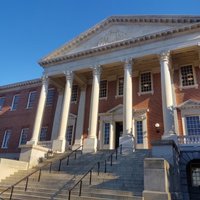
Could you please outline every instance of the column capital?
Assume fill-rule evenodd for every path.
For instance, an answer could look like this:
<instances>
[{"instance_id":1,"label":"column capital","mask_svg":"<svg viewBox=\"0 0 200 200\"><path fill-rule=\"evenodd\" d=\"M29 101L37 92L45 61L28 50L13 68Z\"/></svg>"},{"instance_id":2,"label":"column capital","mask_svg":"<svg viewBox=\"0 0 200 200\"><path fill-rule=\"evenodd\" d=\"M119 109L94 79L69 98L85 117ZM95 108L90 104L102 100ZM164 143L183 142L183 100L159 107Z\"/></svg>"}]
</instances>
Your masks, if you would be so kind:
<instances>
[{"instance_id":1,"label":"column capital","mask_svg":"<svg viewBox=\"0 0 200 200\"><path fill-rule=\"evenodd\" d=\"M133 58L132 57L129 57L122 59L123 64L124 62L125 67L128 66L132 66L133 64Z\"/></svg>"},{"instance_id":2,"label":"column capital","mask_svg":"<svg viewBox=\"0 0 200 200\"><path fill-rule=\"evenodd\" d=\"M96 65L92 67L93 73L93 75L101 75L102 68L101 65Z\"/></svg>"},{"instance_id":3,"label":"column capital","mask_svg":"<svg viewBox=\"0 0 200 200\"><path fill-rule=\"evenodd\" d=\"M42 81L43 86L44 85L48 85L49 81L49 77L45 74L44 74L41 79Z\"/></svg>"},{"instance_id":4,"label":"column capital","mask_svg":"<svg viewBox=\"0 0 200 200\"><path fill-rule=\"evenodd\" d=\"M70 71L68 70L63 72L66 78L66 80L72 80L73 78L73 71Z\"/></svg>"},{"instance_id":5,"label":"column capital","mask_svg":"<svg viewBox=\"0 0 200 200\"><path fill-rule=\"evenodd\" d=\"M161 62L165 62L163 61L169 62L170 55L170 51L168 50L166 51L162 51L159 56L160 63Z\"/></svg>"}]
</instances>

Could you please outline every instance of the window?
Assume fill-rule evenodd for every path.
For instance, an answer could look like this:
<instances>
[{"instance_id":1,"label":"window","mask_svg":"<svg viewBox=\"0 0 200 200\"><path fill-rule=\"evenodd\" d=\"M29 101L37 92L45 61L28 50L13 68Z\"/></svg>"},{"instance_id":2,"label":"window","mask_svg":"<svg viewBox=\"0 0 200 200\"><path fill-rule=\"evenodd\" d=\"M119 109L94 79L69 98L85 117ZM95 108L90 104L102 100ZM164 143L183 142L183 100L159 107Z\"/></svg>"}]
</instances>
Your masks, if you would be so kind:
<instances>
[{"instance_id":1,"label":"window","mask_svg":"<svg viewBox=\"0 0 200 200\"><path fill-rule=\"evenodd\" d=\"M29 130L29 128L24 128L21 130L21 134L19 144L20 145L26 144Z\"/></svg>"},{"instance_id":2,"label":"window","mask_svg":"<svg viewBox=\"0 0 200 200\"><path fill-rule=\"evenodd\" d=\"M105 123L104 126L104 144L109 144L110 134L110 123Z\"/></svg>"},{"instance_id":3,"label":"window","mask_svg":"<svg viewBox=\"0 0 200 200\"><path fill-rule=\"evenodd\" d=\"M107 96L107 80L104 80L100 81L100 98L103 98Z\"/></svg>"},{"instance_id":4,"label":"window","mask_svg":"<svg viewBox=\"0 0 200 200\"><path fill-rule=\"evenodd\" d=\"M29 95L28 99L27 108L32 108L36 99L36 91L32 91L34 92L30 92Z\"/></svg>"},{"instance_id":5,"label":"window","mask_svg":"<svg viewBox=\"0 0 200 200\"><path fill-rule=\"evenodd\" d=\"M118 81L118 94L116 95L120 95L118 96L123 95L124 79L125 78L119 78Z\"/></svg>"},{"instance_id":6,"label":"window","mask_svg":"<svg viewBox=\"0 0 200 200\"><path fill-rule=\"evenodd\" d=\"M194 76L193 69L192 65L188 65L186 66L182 66L181 69L181 80L182 86L190 86L195 84L194 80Z\"/></svg>"},{"instance_id":7,"label":"window","mask_svg":"<svg viewBox=\"0 0 200 200\"><path fill-rule=\"evenodd\" d=\"M148 92L152 91L152 85L151 76L151 72L144 72L146 73L141 73L140 76L140 88L141 92Z\"/></svg>"},{"instance_id":8,"label":"window","mask_svg":"<svg viewBox=\"0 0 200 200\"><path fill-rule=\"evenodd\" d=\"M198 163L191 163L191 178L192 186L195 187L199 187L200 185L200 164Z\"/></svg>"},{"instance_id":9,"label":"window","mask_svg":"<svg viewBox=\"0 0 200 200\"><path fill-rule=\"evenodd\" d=\"M48 106L53 104L54 95L55 91L52 87L51 89L48 89L47 100L46 101L46 105L48 105Z\"/></svg>"},{"instance_id":10,"label":"window","mask_svg":"<svg viewBox=\"0 0 200 200\"><path fill-rule=\"evenodd\" d=\"M141 121L137 121L136 124L137 138L137 143L139 144L143 144L143 122Z\"/></svg>"},{"instance_id":11,"label":"window","mask_svg":"<svg viewBox=\"0 0 200 200\"><path fill-rule=\"evenodd\" d=\"M45 127L42 127L41 130L40 134L39 141L46 141L47 133L47 129L49 128Z\"/></svg>"},{"instance_id":12,"label":"window","mask_svg":"<svg viewBox=\"0 0 200 200\"><path fill-rule=\"evenodd\" d=\"M16 110L19 103L20 96L18 95L14 95L12 103L11 110L12 111Z\"/></svg>"},{"instance_id":13,"label":"window","mask_svg":"<svg viewBox=\"0 0 200 200\"><path fill-rule=\"evenodd\" d=\"M5 99L5 97L0 97L0 111L1 111L4 105Z\"/></svg>"},{"instance_id":14,"label":"window","mask_svg":"<svg viewBox=\"0 0 200 200\"><path fill-rule=\"evenodd\" d=\"M186 117L187 133L189 135L200 135L200 116L188 116Z\"/></svg>"},{"instance_id":15,"label":"window","mask_svg":"<svg viewBox=\"0 0 200 200\"><path fill-rule=\"evenodd\" d=\"M77 101L78 93L78 86L77 85L73 85L72 89L71 102L76 102Z\"/></svg>"},{"instance_id":16,"label":"window","mask_svg":"<svg viewBox=\"0 0 200 200\"><path fill-rule=\"evenodd\" d=\"M66 139L69 145L72 145L72 139L73 129L73 125L71 125L67 127L67 132Z\"/></svg>"},{"instance_id":17,"label":"window","mask_svg":"<svg viewBox=\"0 0 200 200\"><path fill-rule=\"evenodd\" d=\"M4 136L2 146L1 148L5 149L8 148L9 143L11 135L11 130L6 130Z\"/></svg>"}]
</instances>

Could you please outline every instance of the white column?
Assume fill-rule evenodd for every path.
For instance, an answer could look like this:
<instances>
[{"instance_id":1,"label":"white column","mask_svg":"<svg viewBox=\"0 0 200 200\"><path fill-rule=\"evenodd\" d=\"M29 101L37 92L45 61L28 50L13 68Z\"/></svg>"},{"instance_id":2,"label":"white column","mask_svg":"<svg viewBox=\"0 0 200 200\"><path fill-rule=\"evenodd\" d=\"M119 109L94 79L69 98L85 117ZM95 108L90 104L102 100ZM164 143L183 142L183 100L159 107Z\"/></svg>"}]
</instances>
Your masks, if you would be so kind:
<instances>
[{"instance_id":1,"label":"white column","mask_svg":"<svg viewBox=\"0 0 200 200\"><path fill-rule=\"evenodd\" d=\"M124 65L124 87L123 104L123 135L132 134L132 59L126 59Z\"/></svg>"},{"instance_id":2,"label":"white column","mask_svg":"<svg viewBox=\"0 0 200 200\"><path fill-rule=\"evenodd\" d=\"M82 138L84 122L85 108L85 104L86 90L86 86L82 86L81 89L79 103L78 109L78 113L76 127L75 138L75 142L72 149L76 149L77 148L81 145L82 145Z\"/></svg>"},{"instance_id":3,"label":"white column","mask_svg":"<svg viewBox=\"0 0 200 200\"><path fill-rule=\"evenodd\" d=\"M95 66L93 69L93 77L92 90L90 108L89 126L89 130L88 137L84 142L84 152L96 152L97 150L97 122L98 116L99 98L100 79L101 69L101 67L99 66Z\"/></svg>"},{"instance_id":4,"label":"white column","mask_svg":"<svg viewBox=\"0 0 200 200\"><path fill-rule=\"evenodd\" d=\"M110 123L110 134L109 145L109 149L115 149L115 138L114 127L114 123L112 120Z\"/></svg>"},{"instance_id":5,"label":"white column","mask_svg":"<svg viewBox=\"0 0 200 200\"><path fill-rule=\"evenodd\" d=\"M68 70L65 74L66 78L66 82L65 86L64 95L63 104L61 113L60 124L58 137L57 139L53 141L53 150L55 151L64 152L65 150L66 140L66 136L65 136L67 128L68 120L70 109L71 97L72 87L73 77L73 73L69 71Z\"/></svg>"},{"instance_id":6,"label":"white column","mask_svg":"<svg viewBox=\"0 0 200 200\"><path fill-rule=\"evenodd\" d=\"M45 107L46 100L48 92L48 86L49 82L48 77L44 76L42 78L42 83L40 95L38 104L36 116L34 125L33 132L31 140L26 143L28 144L32 144L36 145L38 141L41 128L42 124L44 111Z\"/></svg>"},{"instance_id":7,"label":"white column","mask_svg":"<svg viewBox=\"0 0 200 200\"><path fill-rule=\"evenodd\" d=\"M173 106L173 102L172 85L170 72L169 65L169 60L170 52L168 51L166 52L162 52L160 56L160 60L161 76L161 80L162 98L162 105L163 113L164 131L164 137L168 137L170 134L174 133L174 125Z\"/></svg>"},{"instance_id":8,"label":"white column","mask_svg":"<svg viewBox=\"0 0 200 200\"><path fill-rule=\"evenodd\" d=\"M62 106L64 94L64 90L62 88L58 88L58 96L56 108L54 116L53 126L52 130L51 139L52 141L56 139L58 137L59 127L60 118L61 116Z\"/></svg>"}]
</instances>

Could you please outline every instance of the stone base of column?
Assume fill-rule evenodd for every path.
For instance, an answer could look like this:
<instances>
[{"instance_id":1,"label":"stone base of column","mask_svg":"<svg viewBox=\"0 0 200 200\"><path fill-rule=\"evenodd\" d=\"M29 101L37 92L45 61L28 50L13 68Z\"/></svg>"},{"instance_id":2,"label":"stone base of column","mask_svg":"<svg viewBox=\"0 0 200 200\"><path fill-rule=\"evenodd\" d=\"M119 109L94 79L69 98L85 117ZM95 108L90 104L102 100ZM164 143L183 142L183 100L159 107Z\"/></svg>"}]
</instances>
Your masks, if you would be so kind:
<instances>
[{"instance_id":1,"label":"stone base of column","mask_svg":"<svg viewBox=\"0 0 200 200\"><path fill-rule=\"evenodd\" d=\"M29 145L37 145L37 141L34 141L30 140L29 142L28 140L26 144Z\"/></svg>"},{"instance_id":2,"label":"stone base of column","mask_svg":"<svg viewBox=\"0 0 200 200\"><path fill-rule=\"evenodd\" d=\"M78 139L76 140L75 141L73 147L72 145L72 150L74 150L78 148L82 145L82 139ZM80 149L81 151L81 148Z\"/></svg>"},{"instance_id":3,"label":"stone base of column","mask_svg":"<svg viewBox=\"0 0 200 200\"><path fill-rule=\"evenodd\" d=\"M42 159L46 157L45 156L47 153L49 149L47 148L36 145L26 144L27 145L22 145L18 148L21 148L20 156L19 160L22 161L28 162L29 164L29 168L33 167L39 164Z\"/></svg>"},{"instance_id":4,"label":"stone base of column","mask_svg":"<svg viewBox=\"0 0 200 200\"><path fill-rule=\"evenodd\" d=\"M178 138L176 134L171 134L167 135L163 135L162 137L162 140L173 140L176 144L177 146L178 144Z\"/></svg>"},{"instance_id":5,"label":"stone base of column","mask_svg":"<svg viewBox=\"0 0 200 200\"><path fill-rule=\"evenodd\" d=\"M150 191L145 191L144 189L143 194L143 196L144 200L153 200L157 199L162 200L171 200L171 194L168 192L164 192Z\"/></svg>"},{"instance_id":6,"label":"stone base of column","mask_svg":"<svg viewBox=\"0 0 200 200\"><path fill-rule=\"evenodd\" d=\"M134 150L135 148L135 144L134 140L133 135L129 134L123 134L119 139L119 145L122 145L122 148L125 149L129 149Z\"/></svg>"},{"instance_id":7,"label":"stone base of column","mask_svg":"<svg viewBox=\"0 0 200 200\"><path fill-rule=\"evenodd\" d=\"M66 146L66 140L53 140L52 146L52 150L55 152L57 152L61 153L65 152Z\"/></svg>"},{"instance_id":8,"label":"stone base of column","mask_svg":"<svg viewBox=\"0 0 200 200\"><path fill-rule=\"evenodd\" d=\"M96 138L86 138L84 141L83 149L83 153L92 153L97 151L98 139Z\"/></svg>"}]
</instances>

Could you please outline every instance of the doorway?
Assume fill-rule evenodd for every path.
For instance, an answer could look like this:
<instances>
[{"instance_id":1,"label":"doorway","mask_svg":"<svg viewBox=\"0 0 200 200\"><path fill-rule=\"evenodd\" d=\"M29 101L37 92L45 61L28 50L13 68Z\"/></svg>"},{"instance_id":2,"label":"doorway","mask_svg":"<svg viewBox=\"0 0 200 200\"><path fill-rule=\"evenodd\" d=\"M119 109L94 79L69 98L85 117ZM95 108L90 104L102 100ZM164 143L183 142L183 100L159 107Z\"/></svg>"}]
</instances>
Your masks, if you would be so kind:
<instances>
[{"instance_id":1,"label":"doorway","mask_svg":"<svg viewBox=\"0 0 200 200\"><path fill-rule=\"evenodd\" d=\"M116 122L115 125L115 137L116 135L115 140L115 148L118 148L119 146L119 138L122 136L123 132L123 122Z\"/></svg>"}]
</instances>

